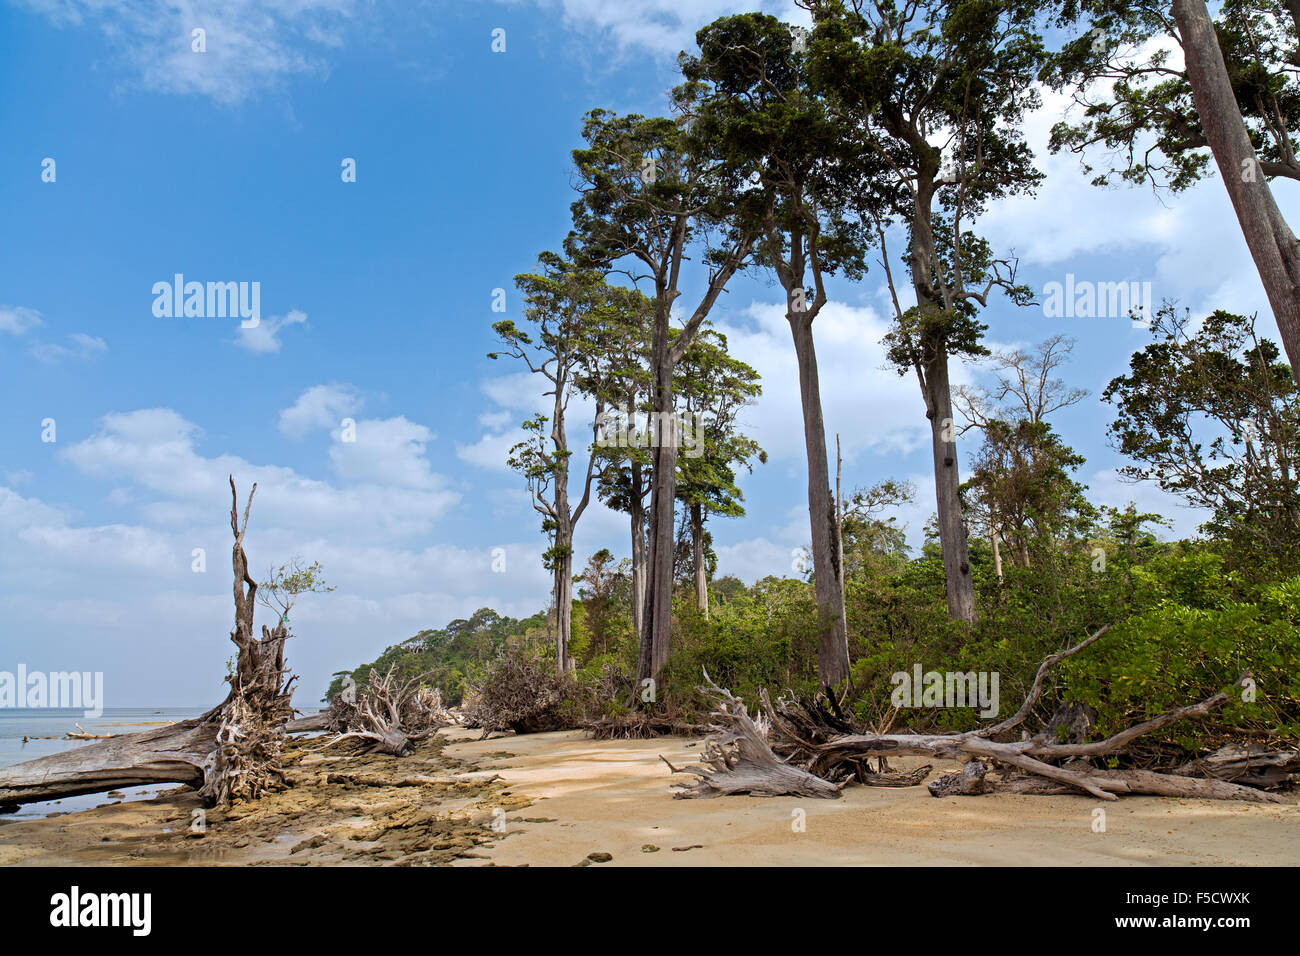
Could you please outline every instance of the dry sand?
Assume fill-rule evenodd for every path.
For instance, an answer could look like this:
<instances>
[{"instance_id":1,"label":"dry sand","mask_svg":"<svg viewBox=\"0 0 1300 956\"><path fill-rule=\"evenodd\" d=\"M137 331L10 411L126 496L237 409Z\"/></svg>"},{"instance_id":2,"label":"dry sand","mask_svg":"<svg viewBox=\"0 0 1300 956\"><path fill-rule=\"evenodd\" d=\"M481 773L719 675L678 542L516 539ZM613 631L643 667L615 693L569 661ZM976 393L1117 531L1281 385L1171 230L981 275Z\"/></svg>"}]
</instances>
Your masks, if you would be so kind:
<instances>
[{"instance_id":1,"label":"dry sand","mask_svg":"<svg viewBox=\"0 0 1300 956\"><path fill-rule=\"evenodd\" d=\"M672 778L659 753L678 766L694 761L699 742L674 737L640 741L592 741L579 731L477 740L478 733L453 728L424 743L413 757L320 755L297 743L291 752L291 789L228 811L207 810L206 832L194 834L189 827L199 803L191 791L173 788L151 800L126 802L29 821L0 822L0 865L154 864L205 865L664 865L1197 865L1300 864L1300 807L1138 797L1103 804L1089 797L987 796L936 800L922 787L899 789L850 787L839 800L764 798L673 799ZM1105 832L1095 832L1094 809L1105 809ZM611 860L592 864L588 854L609 854Z\"/></svg>"},{"instance_id":2,"label":"dry sand","mask_svg":"<svg viewBox=\"0 0 1300 956\"><path fill-rule=\"evenodd\" d=\"M535 798L529 815L556 819L550 824L509 824L509 838L479 852L494 864L575 865L592 852L612 854L610 865L1153 865L1300 864L1300 807L1143 797L1104 803L1093 798L998 795L934 799L923 786L903 789L849 787L838 800L734 797L673 800L670 774L659 753L679 767L695 761L698 743L678 738L630 741L591 741L578 731L455 743L446 750L464 760L504 749L516 755L496 768L511 789ZM1105 809L1105 832L1093 832L1095 807ZM803 811L804 832L795 832L796 811ZM455 865L482 865L478 860L461 860ZM894 761L905 769L921 761Z\"/></svg>"}]
</instances>

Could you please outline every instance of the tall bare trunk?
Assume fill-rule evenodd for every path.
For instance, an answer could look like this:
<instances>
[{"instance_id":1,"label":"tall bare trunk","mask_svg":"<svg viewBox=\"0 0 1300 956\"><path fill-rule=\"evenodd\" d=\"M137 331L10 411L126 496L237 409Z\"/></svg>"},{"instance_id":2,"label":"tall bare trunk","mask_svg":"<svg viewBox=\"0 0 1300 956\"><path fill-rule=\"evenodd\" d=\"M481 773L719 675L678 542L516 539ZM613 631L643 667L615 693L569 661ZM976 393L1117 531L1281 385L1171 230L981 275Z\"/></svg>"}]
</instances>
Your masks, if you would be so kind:
<instances>
[{"instance_id":1,"label":"tall bare trunk","mask_svg":"<svg viewBox=\"0 0 1300 956\"><path fill-rule=\"evenodd\" d=\"M636 634L640 635L643 632L647 589L647 564L646 517L642 502L643 490L643 477L640 463L632 465L632 474L630 504L630 518L632 545L632 583L633 623Z\"/></svg>"},{"instance_id":2,"label":"tall bare trunk","mask_svg":"<svg viewBox=\"0 0 1300 956\"><path fill-rule=\"evenodd\" d=\"M569 653L572 621L572 604L573 562L571 546L566 546L564 551L556 560L555 582L557 671L561 674L574 669L574 662Z\"/></svg>"},{"instance_id":3,"label":"tall bare trunk","mask_svg":"<svg viewBox=\"0 0 1300 956\"><path fill-rule=\"evenodd\" d=\"M672 364L667 358L667 347L660 348L658 341L662 334L666 343L668 324L666 307L662 319L656 317L654 353L666 357L656 365L652 407L661 428L652 431L653 465L651 504L649 519L649 552L645 610L638 671L638 682L657 678L668 658L670 639L677 446L675 428L670 432L667 424L673 412L673 401L671 388Z\"/></svg>"},{"instance_id":4,"label":"tall bare trunk","mask_svg":"<svg viewBox=\"0 0 1300 956\"><path fill-rule=\"evenodd\" d=\"M693 563L694 579L698 609L703 612L705 619L709 619L709 602L707 584L707 571L705 557L703 508L700 503L690 505L690 518L692 533Z\"/></svg>"},{"instance_id":5,"label":"tall bare trunk","mask_svg":"<svg viewBox=\"0 0 1300 956\"><path fill-rule=\"evenodd\" d=\"M1000 582L1003 578L1003 571L1001 554L999 536L996 526L990 525L989 537L993 555L994 566L996 577Z\"/></svg>"},{"instance_id":6,"label":"tall bare trunk","mask_svg":"<svg viewBox=\"0 0 1300 956\"><path fill-rule=\"evenodd\" d=\"M1279 210L1266 177L1262 174L1238 105L1207 6L1203 0L1173 0L1173 12L1182 41L1187 73L1200 121L1269 300L1293 373L1300 383L1300 245Z\"/></svg>"},{"instance_id":7,"label":"tall bare trunk","mask_svg":"<svg viewBox=\"0 0 1300 956\"><path fill-rule=\"evenodd\" d=\"M843 520L844 514L842 490L842 459L840 437L837 432L836 437L837 460L835 494L835 537L837 553L836 563L839 570L841 597L841 604L845 603L845 584L846 572L844 566L843 531Z\"/></svg>"},{"instance_id":8,"label":"tall bare trunk","mask_svg":"<svg viewBox=\"0 0 1300 956\"><path fill-rule=\"evenodd\" d=\"M974 591L959 489L960 483L948 361L948 344L945 334L927 330L922 323L918 372L932 434L932 448L938 528L943 557L949 618L973 623L976 617ZM918 185L912 227L912 275L918 310L924 313L943 308L935 290L937 283L933 267L936 257L930 206L933 196L937 159L923 168L924 175Z\"/></svg>"},{"instance_id":9,"label":"tall bare trunk","mask_svg":"<svg viewBox=\"0 0 1300 956\"><path fill-rule=\"evenodd\" d=\"M975 606L973 584L959 490L960 484L946 350L940 348L927 365L925 379L925 397L931 428L938 526L943 557L949 615L952 619L975 622Z\"/></svg>"},{"instance_id":10,"label":"tall bare trunk","mask_svg":"<svg viewBox=\"0 0 1300 956\"><path fill-rule=\"evenodd\" d=\"M820 683L835 687L849 678L849 663L846 620L838 542L836 509L831 497L827 451L811 318L804 312L789 311L787 315L792 331L799 372L808 473L808 498L816 600L818 608L818 671Z\"/></svg>"}]
</instances>

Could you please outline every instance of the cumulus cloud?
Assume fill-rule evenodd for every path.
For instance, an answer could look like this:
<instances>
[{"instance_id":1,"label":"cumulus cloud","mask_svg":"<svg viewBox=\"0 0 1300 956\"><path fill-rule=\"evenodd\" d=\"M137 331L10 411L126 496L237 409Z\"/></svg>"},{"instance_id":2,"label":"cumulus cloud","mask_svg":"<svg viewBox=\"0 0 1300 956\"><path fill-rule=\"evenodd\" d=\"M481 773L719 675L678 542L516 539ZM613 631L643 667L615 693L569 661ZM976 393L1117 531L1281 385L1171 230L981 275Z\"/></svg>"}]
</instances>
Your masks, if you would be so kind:
<instances>
[{"instance_id":1,"label":"cumulus cloud","mask_svg":"<svg viewBox=\"0 0 1300 956\"><path fill-rule=\"evenodd\" d=\"M1087 483L1093 500L1123 510L1132 501L1139 511L1159 514L1171 521L1171 527L1155 529L1161 537L1187 538L1196 537L1199 526L1211 517L1207 511L1188 505L1184 499L1161 489L1156 483L1148 481L1133 482L1123 479L1113 468L1096 471Z\"/></svg>"},{"instance_id":2,"label":"cumulus cloud","mask_svg":"<svg viewBox=\"0 0 1300 956\"><path fill-rule=\"evenodd\" d=\"M290 408L284 409L280 412L278 427L282 434L294 438L301 438L311 431L339 426L342 418L353 415L362 407L364 400L356 387L348 384L316 385L305 390Z\"/></svg>"},{"instance_id":3,"label":"cumulus cloud","mask_svg":"<svg viewBox=\"0 0 1300 956\"><path fill-rule=\"evenodd\" d=\"M306 324L307 314L298 310L291 310L287 315L262 318L256 326L246 327L241 323L238 329L235 344L255 354L274 354L280 351L282 344L278 334L284 329L295 324Z\"/></svg>"},{"instance_id":4,"label":"cumulus cloud","mask_svg":"<svg viewBox=\"0 0 1300 956\"><path fill-rule=\"evenodd\" d=\"M160 0L20 0L61 26L91 25L102 32L131 78L124 84L164 93L201 95L230 107L295 75L322 76L328 72L327 52L341 45L345 27L361 5L361 0L221 0L179 4ZM203 30L204 52L196 52L194 30Z\"/></svg>"},{"instance_id":5,"label":"cumulus cloud","mask_svg":"<svg viewBox=\"0 0 1300 956\"><path fill-rule=\"evenodd\" d=\"M341 481L337 484L306 477L282 466L256 464L229 453L206 458L196 450L202 431L172 409L158 408L105 415L96 433L62 452L66 460L87 475L114 480L126 479L162 498L142 507L142 513L160 522L172 524L205 520L229 495L228 476L234 474L241 487L259 483L258 498L282 526L300 531L328 529L332 533L359 539L400 539L428 532L462 497L425 460L425 443L433 437L428 430L402 419L358 423L356 443L343 442L343 435L335 434L330 456ZM382 466L372 467L359 460L371 454Z\"/></svg>"},{"instance_id":6,"label":"cumulus cloud","mask_svg":"<svg viewBox=\"0 0 1300 956\"><path fill-rule=\"evenodd\" d=\"M829 301L813 324L827 440L833 445L835 433L840 433L846 461L868 454L891 455L906 454L929 440L918 385L912 376L900 376L887 364L881 340L890 325L884 316L871 307ZM741 416L742 428L759 442L774 460L801 466L805 453L797 361L783 304L755 302L740 312L716 317L715 327L726 336L730 353L759 371L764 392ZM953 382L965 381L965 372L954 362Z\"/></svg>"}]
</instances>

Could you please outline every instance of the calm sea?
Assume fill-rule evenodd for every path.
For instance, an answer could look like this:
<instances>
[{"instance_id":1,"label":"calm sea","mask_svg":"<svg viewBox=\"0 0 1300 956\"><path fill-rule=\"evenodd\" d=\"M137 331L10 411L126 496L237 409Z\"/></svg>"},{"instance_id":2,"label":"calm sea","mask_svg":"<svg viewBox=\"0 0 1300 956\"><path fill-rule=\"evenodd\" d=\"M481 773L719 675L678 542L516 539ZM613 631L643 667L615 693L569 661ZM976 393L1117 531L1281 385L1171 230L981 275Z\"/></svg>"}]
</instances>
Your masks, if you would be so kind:
<instances>
[{"instance_id":1,"label":"calm sea","mask_svg":"<svg viewBox=\"0 0 1300 956\"><path fill-rule=\"evenodd\" d=\"M74 723L79 723L86 732L95 734L126 733L147 729L142 724L177 721L200 715L207 708L106 708L100 718L86 719L81 709L32 709L0 708L0 768L94 742L35 738L60 736L75 730ZM98 793L24 805L15 813L0 815L0 825L8 821L41 817L52 812L67 812L94 807L117 800ZM136 799L174 788L173 783L124 789L125 799Z\"/></svg>"}]
</instances>

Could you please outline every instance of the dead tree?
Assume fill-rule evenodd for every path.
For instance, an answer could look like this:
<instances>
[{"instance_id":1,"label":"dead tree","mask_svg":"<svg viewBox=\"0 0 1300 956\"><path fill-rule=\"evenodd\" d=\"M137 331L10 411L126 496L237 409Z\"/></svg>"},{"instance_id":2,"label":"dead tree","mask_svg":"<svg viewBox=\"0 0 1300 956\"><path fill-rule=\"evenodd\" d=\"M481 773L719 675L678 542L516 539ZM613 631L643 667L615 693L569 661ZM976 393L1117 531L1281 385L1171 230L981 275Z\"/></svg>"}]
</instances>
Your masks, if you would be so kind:
<instances>
[{"instance_id":1,"label":"dead tree","mask_svg":"<svg viewBox=\"0 0 1300 956\"><path fill-rule=\"evenodd\" d=\"M420 686L432 676L430 672L417 675L398 688L393 689L391 666L382 679L372 670L365 688L338 694L332 700L325 722L328 729L338 734L323 746L329 747L344 740L362 740L372 749L396 756L405 756L414 752L415 744L442 728L456 721L443 705L440 691Z\"/></svg>"},{"instance_id":2,"label":"dead tree","mask_svg":"<svg viewBox=\"0 0 1300 956\"><path fill-rule=\"evenodd\" d=\"M705 764L685 769L701 779L676 796L714 796L724 794L835 796L852 778L874 785L873 771L863 772L863 760L907 755L956 760L966 765L962 770L930 782L929 790L934 797L1002 792L1037 794L1085 793L1109 801L1121 794L1148 794L1271 803L1292 803L1288 797L1220 779L1196 779L1186 767L1177 773L1095 767L1090 761L1122 754L1127 744L1184 719L1202 718L1228 702L1227 690L1142 722L1101 741L1063 744L1046 732L1031 737L1022 731L1020 741L1001 742L991 739L1019 728L1040 699L1050 667L1091 645L1110 629L1106 626L1077 645L1047 658L1040 667L1028 695L1014 716L994 725L963 733L937 735L857 732L826 698L806 702L779 700L774 708L763 696L764 720L756 725L736 698L710 681L699 690L714 699L717 733L706 742ZM888 775L885 785L900 785L898 775ZM1233 686L1242 687L1250 676L1247 672ZM824 782L825 788L809 784L808 777ZM989 776L991 770L999 771L1000 780Z\"/></svg>"},{"instance_id":3,"label":"dead tree","mask_svg":"<svg viewBox=\"0 0 1300 956\"><path fill-rule=\"evenodd\" d=\"M705 672L706 687L700 688L713 697L715 704L710 727L714 732L706 741L701 763L678 768L660 754L660 758L675 773L694 774L696 781L675 784L680 790L675 797L713 797L744 792L756 796L791 795L834 798L839 796L843 783L833 783L812 774L777 757L768 744L766 726L751 719L743 702L728 691L713 684Z\"/></svg>"},{"instance_id":4,"label":"dead tree","mask_svg":"<svg viewBox=\"0 0 1300 956\"><path fill-rule=\"evenodd\" d=\"M580 688L570 673L558 673L516 649L508 649L501 657L490 665L486 677L479 683L469 682L469 689L463 709L465 727L482 729L484 738L495 732L536 733L568 729L578 725L581 718Z\"/></svg>"},{"instance_id":5,"label":"dead tree","mask_svg":"<svg viewBox=\"0 0 1300 956\"><path fill-rule=\"evenodd\" d=\"M230 636L237 649L236 665L227 679L231 688L224 701L199 717L42 757L0 770L0 808L139 785L175 783L196 787L210 805L254 798L284 785L279 764L285 722L292 717L292 686L296 678L288 676L283 647L288 634L283 620L255 637L253 621L257 583L250 577L243 545L256 483L252 487L240 522L236 486L231 475L231 526L234 537L232 554L235 625Z\"/></svg>"}]
</instances>

